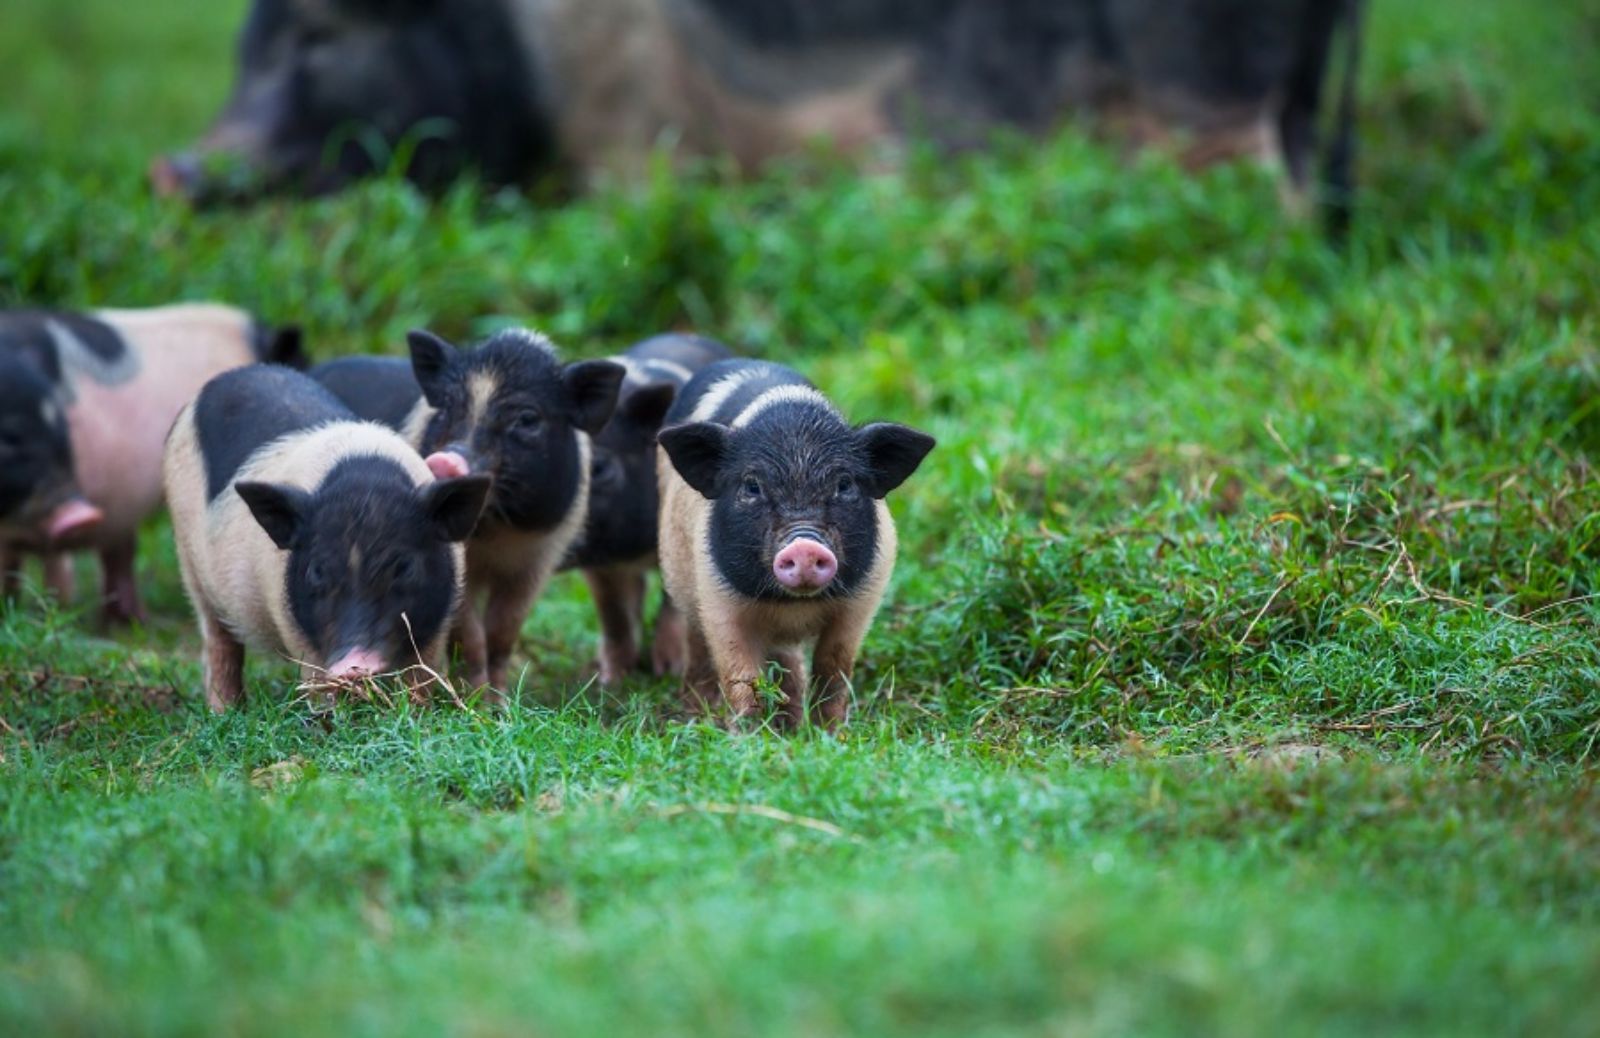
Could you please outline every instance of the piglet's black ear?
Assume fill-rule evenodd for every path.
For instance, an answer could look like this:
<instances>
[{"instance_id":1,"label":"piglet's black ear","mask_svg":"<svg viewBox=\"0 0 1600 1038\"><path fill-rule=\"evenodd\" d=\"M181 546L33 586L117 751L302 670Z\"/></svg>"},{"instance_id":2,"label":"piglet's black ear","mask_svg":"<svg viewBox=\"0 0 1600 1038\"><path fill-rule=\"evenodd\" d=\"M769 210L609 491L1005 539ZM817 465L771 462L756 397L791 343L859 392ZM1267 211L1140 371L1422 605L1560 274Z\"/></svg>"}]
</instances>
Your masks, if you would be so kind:
<instances>
[{"instance_id":1,"label":"piglet's black ear","mask_svg":"<svg viewBox=\"0 0 1600 1038\"><path fill-rule=\"evenodd\" d=\"M302 329L296 325L284 325L272 329L267 332L262 359L265 363L281 365L296 370L305 371L309 366L309 358L304 348Z\"/></svg>"},{"instance_id":2,"label":"piglet's black ear","mask_svg":"<svg viewBox=\"0 0 1600 1038\"><path fill-rule=\"evenodd\" d=\"M462 477L441 480L426 486L422 493L424 511L441 539L448 542L460 542L470 536L477 524L483 510L492 481L488 475L470 475Z\"/></svg>"},{"instance_id":3,"label":"piglet's black ear","mask_svg":"<svg viewBox=\"0 0 1600 1038\"><path fill-rule=\"evenodd\" d=\"M590 435L597 434L611 417L616 407L619 390L626 371L621 364L607 360L573 362L563 369L562 379L575 413L574 425Z\"/></svg>"},{"instance_id":4,"label":"piglet's black ear","mask_svg":"<svg viewBox=\"0 0 1600 1038\"><path fill-rule=\"evenodd\" d=\"M935 445L934 438L912 428L894 423L872 423L859 429L856 434L866 455L870 476L869 494L876 498L882 498L897 487L915 471L923 459Z\"/></svg>"},{"instance_id":5,"label":"piglet's black ear","mask_svg":"<svg viewBox=\"0 0 1600 1038\"><path fill-rule=\"evenodd\" d=\"M458 357L458 350L446 340L424 329L417 329L408 333L407 340L411 355L414 375L429 405L438 408L444 408L446 400L446 376Z\"/></svg>"},{"instance_id":6,"label":"piglet's black ear","mask_svg":"<svg viewBox=\"0 0 1600 1038\"><path fill-rule=\"evenodd\" d=\"M671 383L658 383L642 387L628 396L621 405L621 409L633 420L646 429L659 429L676 395L677 387Z\"/></svg>"},{"instance_id":7,"label":"piglet's black ear","mask_svg":"<svg viewBox=\"0 0 1600 1038\"><path fill-rule=\"evenodd\" d=\"M708 500L717 498L722 473L727 456L729 431L726 427L710 422L696 422L668 427L659 432L657 442L666 452L675 469L688 484Z\"/></svg>"},{"instance_id":8,"label":"piglet's black ear","mask_svg":"<svg viewBox=\"0 0 1600 1038\"><path fill-rule=\"evenodd\" d=\"M310 514L312 503L311 495L299 488L282 484L243 481L235 484L235 490L248 506L254 517L279 549L287 550L293 547Z\"/></svg>"}]
</instances>

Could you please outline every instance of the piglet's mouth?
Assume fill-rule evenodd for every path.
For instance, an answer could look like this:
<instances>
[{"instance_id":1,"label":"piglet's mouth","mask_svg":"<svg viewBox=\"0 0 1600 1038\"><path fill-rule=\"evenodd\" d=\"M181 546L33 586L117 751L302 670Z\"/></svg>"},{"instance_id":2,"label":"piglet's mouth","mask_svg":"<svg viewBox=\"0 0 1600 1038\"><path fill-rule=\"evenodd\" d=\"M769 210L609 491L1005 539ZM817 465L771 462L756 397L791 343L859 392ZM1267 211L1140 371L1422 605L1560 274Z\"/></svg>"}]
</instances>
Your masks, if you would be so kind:
<instances>
[{"instance_id":1,"label":"piglet's mouth","mask_svg":"<svg viewBox=\"0 0 1600 1038\"><path fill-rule=\"evenodd\" d=\"M386 673L390 670L387 660L383 654L368 649L356 649L342 654L327 667L326 676L328 680L338 683L354 683L373 678Z\"/></svg>"}]
</instances>

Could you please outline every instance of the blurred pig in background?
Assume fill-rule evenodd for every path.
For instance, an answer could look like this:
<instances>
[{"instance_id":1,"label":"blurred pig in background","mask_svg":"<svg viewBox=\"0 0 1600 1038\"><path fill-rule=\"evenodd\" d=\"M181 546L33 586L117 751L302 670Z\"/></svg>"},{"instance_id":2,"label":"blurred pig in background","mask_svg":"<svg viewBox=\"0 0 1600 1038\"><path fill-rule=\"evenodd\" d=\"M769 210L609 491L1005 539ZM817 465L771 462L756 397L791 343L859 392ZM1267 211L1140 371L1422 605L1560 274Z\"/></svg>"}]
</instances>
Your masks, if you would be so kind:
<instances>
[{"instance_id":1,"label":"blurred pig in background","mask_svg":"<svg viewBox=\"0 0 1600 1038\"><path fill-rule=\"evenodd\" d=\"M628 168L662 142L689 154L731 156L746 170L822 138L850 152L914 136L954 147L978 145L998 126L1045 133L1075 113L1091 114L1135 144L1163 143L1193 166L1244 156L1281 164L1296 189L1312 182L1323 88L1338 38L1344 38L1343 94L1325 176L1335 198L1348 192L1353 85L1361 0L449 0L256 0L240 36L236 87L211 129L188 151L154 160L150 173L157 190L201 201L237 199L268 190L325 192L389 166L404 142L404 170L417 182L433 186L472 168L491 182L515 182L551 172Z\"/></svg>"}]
</instances>

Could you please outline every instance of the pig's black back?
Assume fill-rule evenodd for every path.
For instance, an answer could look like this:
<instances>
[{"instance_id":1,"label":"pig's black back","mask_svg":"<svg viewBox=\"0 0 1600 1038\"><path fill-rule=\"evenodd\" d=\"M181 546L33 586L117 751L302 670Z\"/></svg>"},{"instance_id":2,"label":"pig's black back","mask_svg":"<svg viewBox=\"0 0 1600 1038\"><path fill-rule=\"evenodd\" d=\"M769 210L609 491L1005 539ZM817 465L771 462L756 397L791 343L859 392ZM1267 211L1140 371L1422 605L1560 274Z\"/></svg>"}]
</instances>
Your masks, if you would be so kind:
<instances>
[{"instance_id":1,"label":"pig's black back","mask_svg":"<svg viewBox=\"0 0 1600 1038\"><path fill-rule=\"evenodd\" d=\"M331 422L357 418L336 396L305 374L274 365L255 365L226 372L207 383L196 399L193 416L199 447L206 472L208 501L213 500L229 486L244 463L262 447L284 436Z\"/></svg>"},{"instance_id":2,"label":"pig's black back","mask_svg":"<svg viewBox=\"0 0 1600 1038\"><path fill-rule=\"evenodd\" d=\"M640 367L655 380L669 381L680 386L686 382L684 371L691 377L693 373L715 362L733 358L733 352L720 342L700 336L685 334L663 334L646 339L629 348L622 356Z\"/></svg>"},{"instance_id":3,"label":"pig's black back","mask_svg":"<svg viewBox=\"0 0 1600 1038\"><path fill-rule=\"evenodd\" d=\"M409 361L399 358L358 356L338 359L321 364L311 370L310 375L341 401L359 418L380 423L399 431L423 396Z\"/></svg>"},{"instance_id":4,"label":"pig's black back","mask_svg":"<svg viewBox=\"0 0 1600 1038\"><path fill-rule=\"evenodd\" d=\"M665 422L668 426L692 420L703 420L728 425L758 397L770 390L786 386L815 388L810 382L793 369L770 361L737 358L716 362L702 369L686 384L669 410ZM719 400L708 414L697 414L703 401L714 394Z\"/></svg>"}]
</instances>

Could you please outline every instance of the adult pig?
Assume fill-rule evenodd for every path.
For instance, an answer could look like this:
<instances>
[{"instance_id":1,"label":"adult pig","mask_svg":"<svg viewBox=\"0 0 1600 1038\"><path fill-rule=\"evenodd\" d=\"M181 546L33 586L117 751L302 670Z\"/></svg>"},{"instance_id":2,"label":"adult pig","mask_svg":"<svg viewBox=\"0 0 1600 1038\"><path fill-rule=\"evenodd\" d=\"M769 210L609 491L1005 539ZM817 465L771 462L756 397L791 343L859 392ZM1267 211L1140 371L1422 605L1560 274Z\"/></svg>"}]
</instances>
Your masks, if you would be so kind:
<instances>
[{"instance_id":1,"label":"adult pig","mask_svg":"<svg viewBox=\"0 0 1600 1038\"><path fill-rule=\"evenodd\" d=\"M726 345L694 335L669 334L652 337L613 357L626 371L615 414L593 439L588 514L583 532L566 564L581 569L592 593L601 631L598 665L601 684L615 685L639 665L647 575L657 564L657 518L659 499L656 469L656 436L676 394L700 368L732 356ZM655 674L682 673L685 635L682 617L665 594L656 619L651 661Z\"/></svg>"},{"instance_id":2,"label":"adult pig","mask_svg":"<svg viewBox=\"0 0 1600 1038\"><path fill-rule=\"evenodd\" d=\"M661 493L660 556L665 588L686 615L689 635L686 686L692 705L702 709L723 701L734 719L755 713L757 681L769 659L781 665L785 718L793 725L808 717L805 647L814 647L812 663L819 687L812 711L824 725L837 725L847 718L852 673L862 640L886 590L896 553L895 527L883 497L909 477L934 445L932 437L902 425L881 422L853 428L821 393L793 370L763 361L735 360L709 365L691 380L673 405L658 439Z\"/></svg>"},{"instance_id":3,"label":"adult pig","mask_svg":"<svg viewBox=\"0 0 1600 1038\"><path fill-rule=\"evenodd\" d=\"M219 711L240 701L245 645L300 661L308 678L341 683L404 670L414 663L440 666L451 619L460 601L464 564L462 544L478 520L489 488L485 476L437 481L415 451L390 429L360 420L314 380L288 369L255 365L215 377L177 419L165 450L164 477L183 578L204 637L205 693L209 706Z\"/></svg>"},{"instance_id":4,"label":"adult pig","mask_svg":"<svg viewBox=\"0 0 1600 1038\"><path fill-rule=\"evenodd\" d=\"M161 447L174 419L210 377L229 369L261 360L303 364L297 330L271 330L240 309L212 304L185 304L147 309L100 310L78 313L25 310L0 312L0 398L0 555L12 555L3 568L14 570L16 553L27 551L49 555L81 549L98 551L103 569L103 613L109 622L123 622L143 616L134 573L137 530L161 503Z\"/></svg>"},{"instance_id":5,"label":"adult pig","mask_svg":"<svg viewBox=\"0 0 1600 1038\"><path fill-rule=\"evenodd\" d=\"M268 188L323 192L389 166L397 150L411 155L405 171L421 183L437 183L467 168L504 183L554 171L634 167L644 152L666 140L690 154L729 155L748 169L825 137L848 151L919 135L953 147L982 141L998 126L1045 133L1076 113L1090 113L1135 142L1171 142L1195 165L1243 155L1283 164L1296 187L1308 184L1319 147L1315 132L1336 38L1347 39L1337 137L1327 152L1327 178L1341 198L1347 191L1361 0L524 0L256 0L243 27L234 93L212 127L191 151L155 161L150 174L158 189L199 199L238 197Z\"/></svg>"},{"instance_id":6,"label":"adult pig","mask_svg":"<svg viewBox=\"0 0 1600 1038\"><path fill-rule=\"evenodd\" d=\"M482 518L467 545L466 603L460 613L457 634L469 679L494 691L506 689L510 657L531 606L583 530L589 504L591 437L602 429L614 410L624 368L608 359L561 363L550 340L529 330L503 330L471 348L461 349L434 334L418 330L407 336L412 359L360 357L322 364L312 374L362 417L391 425L426 458L427 465L440 476L489 475L493 485Z\"/></svg>"}]
</instances>

